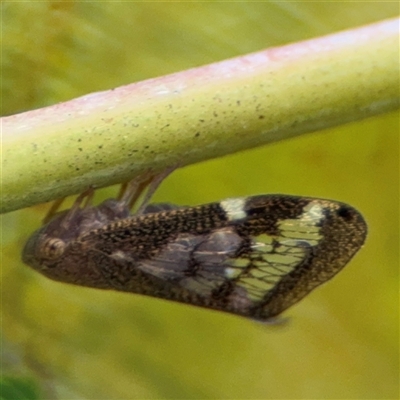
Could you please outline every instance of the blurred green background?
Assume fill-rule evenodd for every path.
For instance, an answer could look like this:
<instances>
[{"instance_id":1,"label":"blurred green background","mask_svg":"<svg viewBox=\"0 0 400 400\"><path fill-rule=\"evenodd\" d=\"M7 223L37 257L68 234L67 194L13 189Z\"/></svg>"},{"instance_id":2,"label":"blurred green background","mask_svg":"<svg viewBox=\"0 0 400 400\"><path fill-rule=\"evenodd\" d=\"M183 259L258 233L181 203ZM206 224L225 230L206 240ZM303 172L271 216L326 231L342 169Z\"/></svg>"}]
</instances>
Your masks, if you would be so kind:
<instances>
[{"instance_id":1,"label":"blurred green background","mask_svg":"<svg viewBox=\"0 0 400 400\"><path fill-rule=\"evenodd\" d=\"M14 394L29 387L29 398L96 399L391 399L399 398L399 207L399 117L393 113L308 135L179 170L165 181L153 200L187 204L207 203L228 197L268 193L282 193L329 198L349 203L361 211L369 224L369 234L366 245L349 265L334 279L285 313L286 323L274 326L260 324L237 317L139 296L70 286L48 280L22 264L19 255L29 234L38 227L49 205L41 205L2 216L1 302L2 322L2 366L4 398L24 398ZM174 72L278 45L314 37L396 16L399 10L398 2L197 3L43 2L2 2L2 114L8 115L70 99L88 93ZM118 192L116 187L98 191L97 200L113 196Z\"/></svg>"}]
</instances>

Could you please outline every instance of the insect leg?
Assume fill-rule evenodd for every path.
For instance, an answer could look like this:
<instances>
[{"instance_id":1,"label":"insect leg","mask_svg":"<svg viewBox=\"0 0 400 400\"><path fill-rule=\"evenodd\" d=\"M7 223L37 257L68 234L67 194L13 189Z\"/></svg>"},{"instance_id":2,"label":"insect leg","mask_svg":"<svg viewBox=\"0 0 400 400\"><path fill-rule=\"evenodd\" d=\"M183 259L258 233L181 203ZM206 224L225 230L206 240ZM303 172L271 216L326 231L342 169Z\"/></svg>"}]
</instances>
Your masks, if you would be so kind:
<instances>
[{"instance_id":1,"label":"insect leg","mask_svg":"<svg viewBox=\"0 0 400 400\"><path fill-rule=\"evenodd\" d=\"M62 197L62 198L55 200L45 216L42 221L43 225L47 224L53 217L57 212L64 201L66 197Z\"/></svg>"},{"instance_id":2,"label":"insect leg","mask_svg":"<svg viewBox=\"0 0 400 400\"><path fill-rule=\"evenodd\" d=\"M118 196L118 200L123 204L129 208L132 208L137 201L140 196L151 181L154 176L147 172L126 183L122 184L119 195Z\"/></svg>"},{"instance_id":3,"label":"insect leg","mask_svg":"<svg viewBox=\"0 0 400 400\"><path fill-rule=\"evenodd\" d=\"M128 208L132 208L147 186L147 191L142 200L135 215L142 214L149 202L152 196L164 179L177 168L176 166L165 169L162 173L156 174L147 172L135 178L129 182L122 184L118 198L119 202Z\"/></svg>"},{"instance_id":4,"label":"insect leg","mask_svg":"<svg viewBox=\"0 0 400 400\"><path fill-rule=\"evenodd\" d=\"M169 167L165 169L165 170L158 174L153 176L146 184L148 184L148 189L136 213L138 215L142 214L144 210L148 204L151 198L157 189L164 179L165 179L177 168L176 164L175 166Z\"/></svg>"},{"instance_id":5,"label":"insect leg","mask_svg":"<svg viewBox=\"0 0 400 400\"><path fill-rule=\"evenodd\" d=\"M62 198L55 200L42 221L43 225L47 224L54 216L59 210L61 206L65 199L65 197L62 197ZM85 198L87 198L84 207L87 207L91 202L94 194L94 190L91 188L84 192L80 195L78 197L75 201L73 206L72 206L71 210L79 208Z\"/></svg>"},{"instance_id":6,"label":"insect leg","mask_svg":"<svg viewBox=\"0 0 400 400\"><path fill-rule=\"evenodd\" d=\"M80 207L86 198L86 200L84 206L84 207L88 207L90 204L94 195L94 189L95 188L91 187L79 195L75 201L72 206L68 211L65 217L62 222L63 227L64 226L69 226L70 222L80 210Z\"/></svg>"}]
</instances>

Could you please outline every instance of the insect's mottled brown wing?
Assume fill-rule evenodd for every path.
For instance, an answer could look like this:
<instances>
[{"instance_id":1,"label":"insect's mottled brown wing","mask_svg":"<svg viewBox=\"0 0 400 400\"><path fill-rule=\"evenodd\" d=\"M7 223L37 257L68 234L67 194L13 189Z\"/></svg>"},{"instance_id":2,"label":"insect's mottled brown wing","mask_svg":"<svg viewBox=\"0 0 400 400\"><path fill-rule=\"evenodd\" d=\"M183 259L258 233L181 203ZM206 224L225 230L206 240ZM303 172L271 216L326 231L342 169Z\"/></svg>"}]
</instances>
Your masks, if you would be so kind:
<instances>
[{"instance_id":1,"label":"insect's mottled brown wing","mask_svg":"<svg viewBox=\"0 0 400 400\"><path fill-rule=\"evenodd\" d=\"M51 279L84 286L138 293L233 313L261 320L266 320L277 315L298 301L316 287L330 279L347 264L364 242L367 230L364 220L356 210L345 204L327 200L277 195L267 195L245 198L237 198L195 207L177 207L166 203L148 206L138 215L129 216L129 208L125 201L108 200L96 207L90 206L80 207L83 197L79 197L71 210L61 213L32 235L24 248L23 261Z\"/></svg>"},{"instance_id":2,"label":"insect's mottled brown wing","mask_svg":"<svg viewBox=\"0 0 400 400\"><path fill-rule=\"evenodd\" d=\"M366 234L366 224L358 212L351 207L341 203L324 200L285 196L257 196L248 198L231 199L202 206L179 209L169 209L165 212L147 213L140 218L118 221L96 232L90 232L86 238L96 250L92 255L96 265L114 289L140 293L233 313L261 320L266 320L277 315L301 299L313 289L331 278L344 267L363 244Z\"/></svg>"}]
</instances>

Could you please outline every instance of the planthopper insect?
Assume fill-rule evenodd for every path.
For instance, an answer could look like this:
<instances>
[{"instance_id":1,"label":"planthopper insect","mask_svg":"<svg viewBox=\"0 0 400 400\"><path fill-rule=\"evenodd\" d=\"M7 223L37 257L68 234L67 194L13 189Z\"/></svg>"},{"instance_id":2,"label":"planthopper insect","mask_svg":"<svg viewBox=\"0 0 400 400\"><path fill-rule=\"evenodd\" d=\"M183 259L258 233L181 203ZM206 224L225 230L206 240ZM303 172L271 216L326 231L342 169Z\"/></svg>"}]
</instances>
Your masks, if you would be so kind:
<instances>
[{"instance_id":1,"label":"planthopper insect","mask_svg":"<svg viewBox=\"0 0 400 400\"><path fill-rule=\"evenodd\" d=\"M262 321L273 318L300 300L318 286L329 280L345 266L363 245L367 232L367 226L362 216L351 206L336 201L283 195L263 195L229 199L204 205L185 207L165 203L148 205L148 201L165 175L161 174L145 181L137 179L126 185L118 199L109 199L97 206L90 206L93 190L89 190L78 197L71 209L49 216L47 222L30 237L23 251L24 262L51 279L83 286L137 293L231 313ZM130 209L148 184L148 192L136 213L130 215Z\"/></svg>"}]
</instances>

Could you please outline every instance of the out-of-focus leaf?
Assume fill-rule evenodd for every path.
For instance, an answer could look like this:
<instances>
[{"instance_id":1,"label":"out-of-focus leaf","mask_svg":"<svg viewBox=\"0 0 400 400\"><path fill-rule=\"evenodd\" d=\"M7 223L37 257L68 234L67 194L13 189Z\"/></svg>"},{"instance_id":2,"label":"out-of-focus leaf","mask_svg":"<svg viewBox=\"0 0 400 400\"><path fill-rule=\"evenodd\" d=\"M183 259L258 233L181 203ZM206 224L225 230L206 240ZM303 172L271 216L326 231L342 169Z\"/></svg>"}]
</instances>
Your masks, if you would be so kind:
<instances>
[{"instance_id":1,"label":"out-of-focus leaf","mask_svg":"<svg viewBox=\"0 0 400 400\"><path fill-rule=\"evenodd\" d=\"M36 400L40 399L38 387L33 381L29 379L12 377L3 376L0 381L0 400Z\"/></svg>"}]
</instances>

